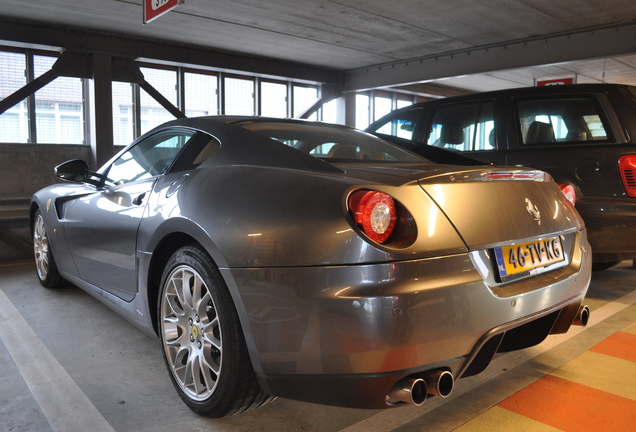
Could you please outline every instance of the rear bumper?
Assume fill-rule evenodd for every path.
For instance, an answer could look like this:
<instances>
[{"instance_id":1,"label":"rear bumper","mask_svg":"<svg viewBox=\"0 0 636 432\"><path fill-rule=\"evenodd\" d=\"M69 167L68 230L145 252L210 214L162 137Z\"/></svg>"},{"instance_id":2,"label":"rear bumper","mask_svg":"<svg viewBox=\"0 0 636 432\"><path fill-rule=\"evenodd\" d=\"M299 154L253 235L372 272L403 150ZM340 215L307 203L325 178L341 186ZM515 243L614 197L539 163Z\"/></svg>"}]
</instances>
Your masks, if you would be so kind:
<instances>
[{"instance_id":1,"label":"rear bumper","mask_svg":"<svg viewBox=\"0 0 636 432\"><path fill-rule=\"evenodd\" d=\"M544 340L550 333L550 329L562 326L569 328L579 308L582 298L578 297L549 313L538 314L529 319L523 324L516 322L501 326L484 335L469 354L457 358L447 359L435 363L397 371L378 373L350 374L275 374L271 375L257 374L260 383L269 393L281 397L315 403L355 408L380 409L391 407L386 401L386 397L395 384L406 378L423 378L429 373L436 370L459 371L458 375L452 374L456 379L478 374L486 368L496 353L510 351L534 345Z\"/></svg>"},{"instance_id":2,"label":"rear bumper","mask_svg":"<svg viewBox=\"0 0 636 432\"><path fill-rule=\"evenodd\" d=\"M222 269L228 285L240 298L239 312L257 376L264 389L277 396L326 404L370 408L387 408L385 397L392 386L402 378L434 369L449 370L455 377L479 372L486 366L500 346L506 350L519 349L539 343L554 329L567 331L589 286L591 264L589 247L583 230L574 236L569 266L502 286L491 286L493 265L481 261L480 255L463 254L431 259L369 265L262 269Z\"/></svg>"},{"instance_id":3,"label":"rear bumper","mask_svg":"<svg viewBox=\"0 0 636 432\"><path fill-rule=\"evenodd\" d=\"M588 232L588 240L592 248L594 262L608 262L636 258L636 212L636 199L624 198L609 198L581 197L577 202L576 207L584 221Z\"/></svg>"}]
</instances>

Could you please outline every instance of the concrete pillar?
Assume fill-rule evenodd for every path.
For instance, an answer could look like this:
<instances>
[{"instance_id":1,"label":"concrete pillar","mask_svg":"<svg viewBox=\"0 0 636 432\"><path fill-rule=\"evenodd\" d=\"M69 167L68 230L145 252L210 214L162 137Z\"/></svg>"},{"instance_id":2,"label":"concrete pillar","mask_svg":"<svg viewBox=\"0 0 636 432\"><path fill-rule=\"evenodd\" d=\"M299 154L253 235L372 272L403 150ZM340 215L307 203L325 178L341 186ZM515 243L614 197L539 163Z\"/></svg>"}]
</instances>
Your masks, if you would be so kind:
<instances>
[{"instance_id":1,"label":"concrete pillar","mask_svg":"<svg viewBox=\"0 0 636 432\"><path fill-rule=\"evenodd\" d=\"M345 102L345 125L355 127L356 119L356 93L350 92L345 94L344 98Z\"/></svg>"},{"instance_id":2,"label":"concrete pillar","mask_svg":"<svg viewBox=\"0 0 636 432\"><path fill-rule=\"evenodd\" d=\"M86 106L89 111L89 130L90 142L92 153L92 159L91 164L94 169L98 168L111 158L114 153L113 139L112 92L112 59L111 55L104 53L93 53L93 74L88 85L88 99Z\"/></svg>"}]
</instances>

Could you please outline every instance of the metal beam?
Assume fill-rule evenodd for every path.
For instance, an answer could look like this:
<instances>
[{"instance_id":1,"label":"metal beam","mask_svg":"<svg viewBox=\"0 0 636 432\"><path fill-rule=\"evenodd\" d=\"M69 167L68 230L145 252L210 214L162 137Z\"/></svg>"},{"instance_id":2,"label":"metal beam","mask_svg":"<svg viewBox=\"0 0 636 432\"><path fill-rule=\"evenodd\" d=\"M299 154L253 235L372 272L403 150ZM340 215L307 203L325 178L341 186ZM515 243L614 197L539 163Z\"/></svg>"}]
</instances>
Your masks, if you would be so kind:
<instances>
[{"instance_id":1,"label":"metal beam","mask_svg":"<svg viewBox=\"0 0 636 432\"><path fill-rule=\"evenodd\" d=\"M0 103L0 115L29 96L33 94L60 76L64 76L85 78L89 78L91 73L90 56L76 53L63 52L53 65L50 70L46 72L5 98Z\"/></svg>"},{"instance_id":2,"label":"metal beam","mask_svg":"<svg viewBox=\"0 0 636 432\"><path fill-rule=\"evenodd\" d=\"M358 91L401 85L420 83L442 78L542 65L636 53L636 23L590 28L585 30L562 33L449 52L348 71L345 76L345 92Z\"/></svg>"},{"instance_id":3,"label":"metal beam","mask_svg":"<svg viewBox=\"0 0 636 432\"><path fill-rule=\"evenodd\" d=\"M144 90L165 109L177 118L183 118L187 116L149 83L145 80L144 76L139 67L139 63L131 59L115 58L117 59L113 59L113 68L112 81L128 82L137 84Z\"/></svg>"}]
</instances>

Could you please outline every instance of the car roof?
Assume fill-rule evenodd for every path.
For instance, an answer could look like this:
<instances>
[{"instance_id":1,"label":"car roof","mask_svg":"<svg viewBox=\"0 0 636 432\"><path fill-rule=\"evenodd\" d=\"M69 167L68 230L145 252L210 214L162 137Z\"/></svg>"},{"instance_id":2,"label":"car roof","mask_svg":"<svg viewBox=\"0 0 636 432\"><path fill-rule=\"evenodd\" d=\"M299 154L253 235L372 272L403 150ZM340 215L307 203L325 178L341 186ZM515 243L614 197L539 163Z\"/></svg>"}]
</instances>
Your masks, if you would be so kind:
<instances>
[{"instance_id":1,"label":"car roof","mask_svg":"<svg viewBox=\"0 0 636 432\"><path fill-rule=\"evenodd\" d=\"M457 96L430 100L413 104L396 111L405 111L441 101L457 101L473 99L477 98L482 99L493 98L504 95L508 97L531 96L545 96L580 93L585 92L591 93L606 92L622 88L636 87L622 84L569 84L567 85L537 86L531 87L523 87L490 91L486 92L479 92Z\"/></svg>"}]
</instances>

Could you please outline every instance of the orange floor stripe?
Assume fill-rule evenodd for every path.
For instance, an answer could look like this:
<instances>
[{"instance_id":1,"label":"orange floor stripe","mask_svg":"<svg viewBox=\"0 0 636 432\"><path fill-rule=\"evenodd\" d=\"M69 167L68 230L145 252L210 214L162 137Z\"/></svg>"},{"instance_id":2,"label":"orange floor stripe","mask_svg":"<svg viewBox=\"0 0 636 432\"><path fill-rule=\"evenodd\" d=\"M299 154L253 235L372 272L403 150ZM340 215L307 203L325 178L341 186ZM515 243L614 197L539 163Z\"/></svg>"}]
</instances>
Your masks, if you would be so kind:
<instances>
[{"instance_id":1,"label":"orange floor stripe","mask_svg":"<svg viewBox=\"0 0 636 432\"><path fill-rule=\"evenodd\" d=\"M621 432L633 430L636 422L636 401L614 395L550 375L548 375L498 404L501 407L549 425L567 432Z\"/></svg>"},{"instance_id":2,"label":"orange floor stripe","mask_svg":"<svg viewBox=\"0 0 636 432\"><path fill-rule=\"evenodd\" d=\"M615 357L634 362L636 362L636 334L627 333L622 331L614 334L592 348L591 351Z\"/></svg>"}]
</instances>

